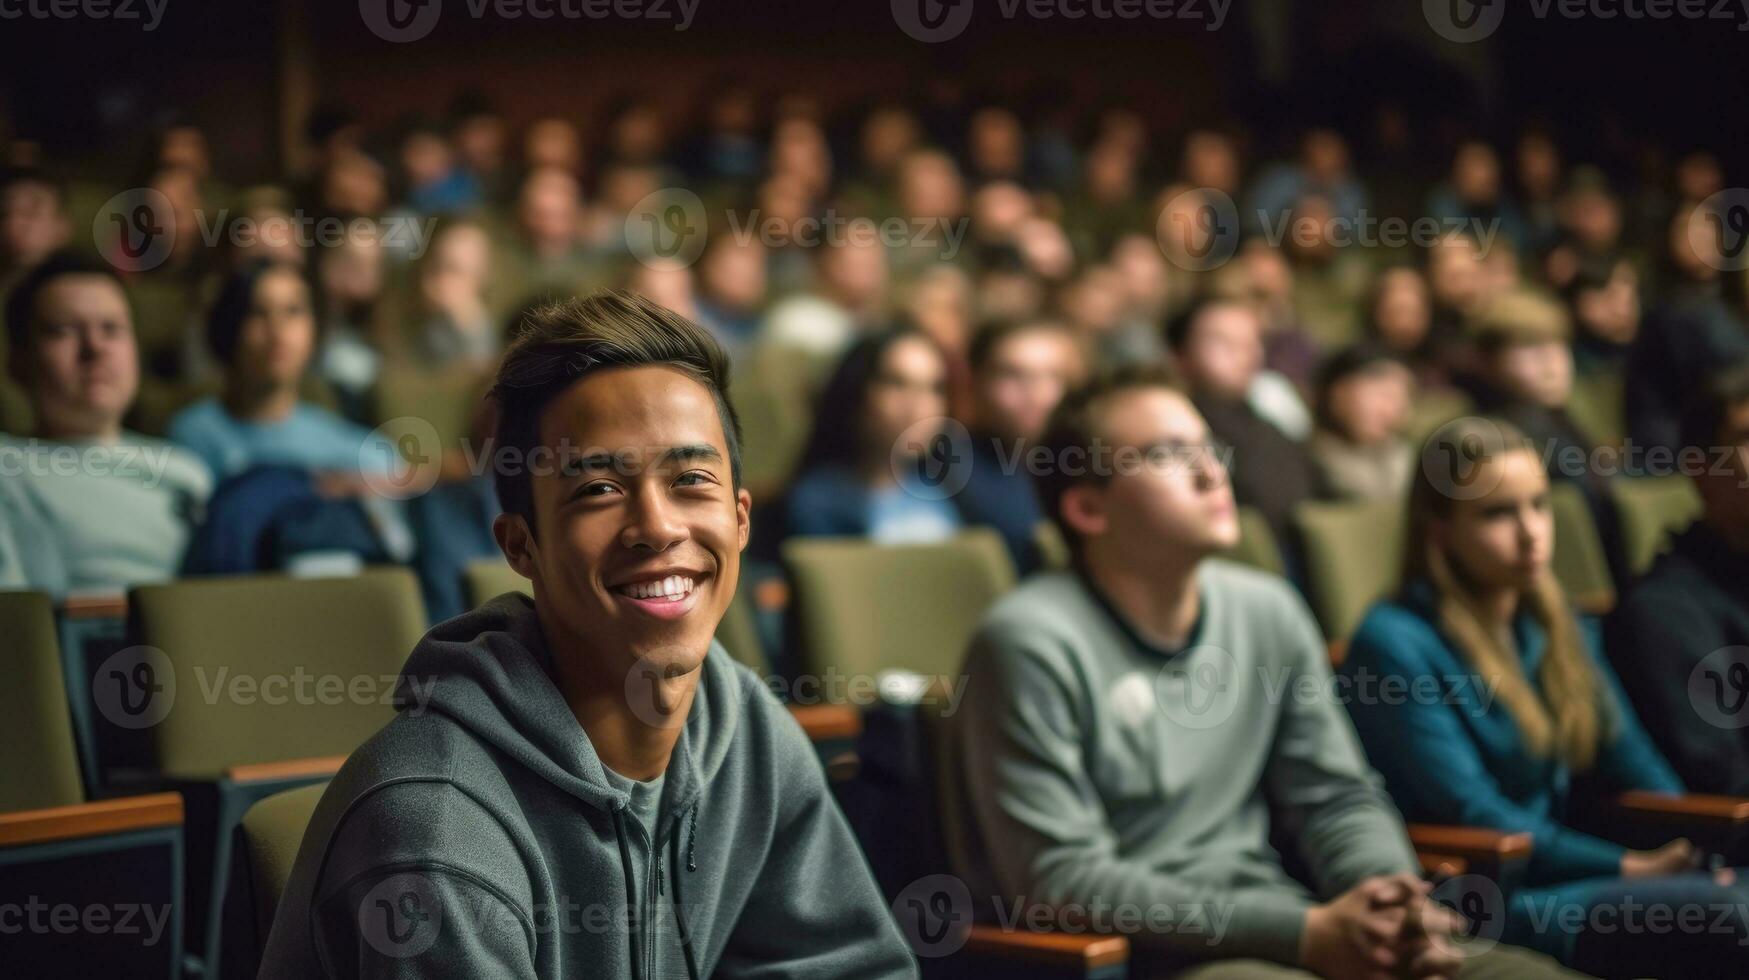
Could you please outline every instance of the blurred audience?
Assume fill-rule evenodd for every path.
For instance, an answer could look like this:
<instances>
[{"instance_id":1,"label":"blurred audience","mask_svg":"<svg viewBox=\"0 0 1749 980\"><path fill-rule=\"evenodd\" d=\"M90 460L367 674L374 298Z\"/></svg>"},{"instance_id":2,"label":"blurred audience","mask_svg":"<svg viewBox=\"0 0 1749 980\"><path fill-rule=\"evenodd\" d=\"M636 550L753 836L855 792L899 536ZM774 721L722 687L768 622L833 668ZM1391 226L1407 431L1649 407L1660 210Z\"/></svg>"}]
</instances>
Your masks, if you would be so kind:
<instances>
[{"instance_id":1,"label":"blurred audience","mask_svg":"<svg viewBox=\"0 0 1749 980\"><path fill-rule=\"evenodd\" d=\"M1317 382L1316 405L1317 427L1307 446L1317 471L1319 496L1336 500L1400 500L1408 489L1414 451L1404 436L1414 389L1414 379L1401 359L1379 345L1364 342L1335 353L1321 368Z\"/></svg>"}]
</instances>

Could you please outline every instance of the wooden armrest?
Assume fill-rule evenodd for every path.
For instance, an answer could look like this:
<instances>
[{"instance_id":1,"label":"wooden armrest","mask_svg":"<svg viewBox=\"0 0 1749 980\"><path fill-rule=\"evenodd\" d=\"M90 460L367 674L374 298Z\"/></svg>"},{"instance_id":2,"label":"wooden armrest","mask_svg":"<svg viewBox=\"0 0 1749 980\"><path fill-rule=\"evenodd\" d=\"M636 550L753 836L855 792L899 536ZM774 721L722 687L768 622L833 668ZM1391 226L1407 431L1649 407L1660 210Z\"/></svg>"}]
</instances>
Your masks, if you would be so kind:
<instances>
[{"instance_id":1,"label":"wooden armrest","mask_svg":"<svg viewBox=\"0 0 1749 980\"><path fill-rule=\"evenodd\" d=\"M856 738L861 734L863 726L861 714L855 706L839 704L821 704L817 705L791 705L789 710L813 742Z\"/></svg>"},{"instance_id":2,"label":"wooden armrest","mask_svg":"<svg viewBox=\"0 0 1749 980\"><path fill-rule=\"evenodd\" d=\"M1616 603L1616 596L1613 591L1605 590L1571 596L1570 601L1580 612L1590 616L1603 617L1608 615L1613 609Z\"/></svg>"},{"instance_id":3,"label":"wooden armrest","mask_svg":"<svg viewBox=\"0 0 1749 980\"><path fill-rule=\"evenodd\" d=\"M759 583L754 590L753 601L755 608L763 612L776 612L786 608L790 598L789 584L781 578L770 578Z\"/></svg>"},{"instance_id":4,"label":"wooden armrest","mask_svg":"<svg viewBox=\"0 0 1749 980\"><path fill-rule=\"evenodd\" d=\"M1481 828L1458 826L1411 824L1407 828L1410 841L1417 850L1460 858L1469 863L1490 866L1529 858L1531 853L1533 838L1529 832L1508 833Z\"/></svg>"},{"instance_id":5,"label":"wooden armrest","mask_svg":"<svg viewBox=\"0 0 1749 980\"><path fill-rule=\"evenodd\" d=\"M248 764L231 767L225 771L225 778L232 783L245 783L265 781L279 781L319 777L332 777L346 761L345 755L307 758L269 763Z\"/></svg>"},{"instance_id":6,"label":"wooden armrest","mask_svg":"<svg viewBox=\"0 0 1749 980\"><path fill-rule=\"evenodd\" d=\"M61 607L62 616L72 620L101 619L126 619L128 608L127 596L121 592L113 594L88 594L67 596Z\"/></svg>"},{"instance_id":7,"label":"wooden armrest","mask_svg":"<svg viewBox=\"0 0 1749 980\"><path fill-rule=\"evenodd\" d=\"M1348 644L1348 639L1334 639L1327 642L1327 658L1332 667L1340 666L1346 655Z\"/></svg>"},{"instance_id":8,"label":"wooden armrest","mask_svg":"<svg viewBox=\"0 0 1749 980\"><path fill-rule=\"evenodd\" d=\"M1689 825L1699 824L1731 829L1749 824L1749 799L1733 797L1697 794L1674 795L1660 794L1643 791L1632 791L1621 795L1613 801L1616 806L1630 814L1662 818Z\"/></svg>"},{"instance_id":9,"label":"wooden armrest","mask_svg":"<svg viewBox=\"0 0 1749 980\"><path fill-rule=\"evenodd\" d=\"M1418 848L1417 855L1424 877L1439 879L1456 877L1466 874L1469 868L1469 861L1464 857Z\"/></svg>"},{"instance_id":10,"label":"wooden armrest","mask_svg":"<svg viewBox=\"0 0 1749 980\"><path fill-rule=\"evenodd\" d=\"M1130 943L1126 937L1118 935L1023 931L1011 931L988 925L978 925L971 928L964 948L972 953L1026 960L1036 964L1079 970L1093 970L1127 962L1130 954Z\"/></svg>"},{"instance_id":11,"label":"wooden armrest","mask_svg":"<svg viewBox=\"0 0 1749 980\"><path fill-rule=\"evenodd\" d=\"M183 799L179 793L166 792L65 806L0 814L0 846L14 846L75 839L168 826L181 826L184 818Z\"/></svg>"}]
</instances>

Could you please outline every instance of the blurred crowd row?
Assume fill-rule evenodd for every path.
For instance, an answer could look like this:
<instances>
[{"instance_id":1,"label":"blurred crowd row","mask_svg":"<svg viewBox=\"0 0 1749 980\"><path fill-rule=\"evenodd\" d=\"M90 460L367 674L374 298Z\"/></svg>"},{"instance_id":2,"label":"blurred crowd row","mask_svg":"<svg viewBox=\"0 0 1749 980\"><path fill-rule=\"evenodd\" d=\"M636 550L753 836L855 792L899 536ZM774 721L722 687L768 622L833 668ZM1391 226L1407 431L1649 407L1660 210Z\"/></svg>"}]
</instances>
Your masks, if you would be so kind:
<instances>
[{"instance_id":1,"label":"blurred crowd row","mask_svg":"<svg viewBox=\"0 0 1749 980\"><path fill-rule=\"evenodd\" d=\"M1167 361L1221 440L1238 496L1289 542L1291 511L1304 500L1401 496L1417 438L1471 409L1504 415L1544 447L1554 478L1577 482L1600 510L1607 479L1673 468L1682 398L1708 370L1749 350L1749 192L1729 190L1719 160L1702 151L1675 158L1657 182L1624 179L1613 161L1570 160L1555 129L1525 127L1505 139L1455 140L1444 173L1420 179L1391 155L1412 141L1406 119L1363 160L1341 130L1316 126L1264 139L1240 126L1160 133L1127 108L1039 119L1000 104L912 105L900 99L828 114L803 93L774 98L731 84L710 92L684 127L651 103L619 103L588 129L556 116L519 125L478 95L456 97L444 115L369 128L347 110L321 109L307 121L308 172L252 187L226 181L197 125L163 126L140 172L69 182L31 143L14 142L0 188L0 290L7 294L0 452L0 584L69 593L191 573L286 567L313 553L418 563L434 613L458 610L454 569L491 553L490 374L522 311L542 300L612 287L639 292L705 325L731 353L756 518L756 560L788 534L856 534L891 542L939 539L970 523L996 526L1024 570L1037 566L1040 510L1022 454L1065 389L1101 366ZM434 465L415 493L386 493L409 459ZM372 447L371 428L388 421L388 453ZM1252 152L1264 144L1291 148L1274 160Z\"/></svg>"}]
</instances>

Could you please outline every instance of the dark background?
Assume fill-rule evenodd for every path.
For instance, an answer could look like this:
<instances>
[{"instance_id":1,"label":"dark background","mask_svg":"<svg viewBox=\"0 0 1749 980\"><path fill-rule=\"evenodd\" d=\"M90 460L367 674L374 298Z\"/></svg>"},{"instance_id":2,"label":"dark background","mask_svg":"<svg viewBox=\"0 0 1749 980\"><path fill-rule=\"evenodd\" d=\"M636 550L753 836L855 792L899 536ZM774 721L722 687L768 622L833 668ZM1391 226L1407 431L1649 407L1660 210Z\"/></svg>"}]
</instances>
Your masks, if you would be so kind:
<instances>
[{"instance_id":1,"label":"dark background","mask_svg":"<svg viewBox=\"0 0 1749 980\"><path fill-rule=\"evenodd\" d=\"M38 142L60 166L109 172L136 159L152 126L180 115L207 130L219 172L243 182L295 170L297 119L316 101L346 103L370 126L415 110L437 114L457 91L476 88L497 102L514 125L544 114L565 114L592 128L606 104L638 92L669 104L681 123L715 79L730 75L770 93L804 90L831 112L874 93L920 99L997 98L1039 113L1114 102L1144 111L1163 150L1192 122L1234 125L1253 139L1251 159L1279 153L1305 123L1336 123L1364 157L1380 106L1395 106L1409 119L1417 152L1438 161L1463 134L1509 137L1527 123L1554 128L1571 161L1598 163L1625 178L1645 178L1686 149L1705 148L1720 153L1729 179L1740 180L1748 141L1738 100L1749 87L1749 37L1735 21L1535 18L1527 0L1516 0L1496 34L1472 45L1447 42L1429 29L1417 0L1233 0L1221 30L1205 31L1205 21L1004 20L996 0L977 0L971 25L954 41L925 45L899 31L887 0L701 0L689 30L677 33L670 22L470 18L464 0L446 0L445 15L429 37L405 45L383 41L365 29L356 0L301 4L283 0L168 0L161 25L145 34L137 21L0 19L0 128Z\"/></svg>"}]
</instances>

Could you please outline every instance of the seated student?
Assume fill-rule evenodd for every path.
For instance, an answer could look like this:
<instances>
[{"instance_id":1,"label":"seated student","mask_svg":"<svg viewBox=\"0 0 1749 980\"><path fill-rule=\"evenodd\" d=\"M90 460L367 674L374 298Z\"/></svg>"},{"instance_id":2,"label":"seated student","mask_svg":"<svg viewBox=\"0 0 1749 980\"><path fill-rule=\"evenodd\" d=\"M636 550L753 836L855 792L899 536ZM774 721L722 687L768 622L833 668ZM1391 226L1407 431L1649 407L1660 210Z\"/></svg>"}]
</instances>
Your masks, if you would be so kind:
<instances>
[{"instance_id":1,"label":"seated student","mask_svg":"<svg viewBox=\"0 0 1749 980\"><path fill-rule=\"evenodd\" d=\"M122 420L137 394L140 368L130 308L121 283L110 268L63 253L54 254L25 275L7 298L6 313L9 371L27 393L37 420L33 439L0 436L0 588L30 588L58 595L85 589L114 590L174 576L191 530L211 489L211 476L198 459L183 449L124 430Z\"/></svg>"},{"instance_id":2,"label":"seated student","mask_svg":"<svg viewBox=\"0 0 1749 980\"><path fill-rule=\"evenodd\" d=\"M1216 298L1196 303L1171 321L1166 331L1174 362L1194 404L1218 441L1231 448L1231 485L1239 503L1256 507L1265 516L1278 541L1292 541L1292 516L1298 504L1314 497L1316 474L1305 446L1293 439L1252 405L1249 395L1262 363L1263 350L1258 316L1250 306L1236 300Z\"/></svg>"},{"instance_id":3,"label":"seated student","mask_svg":"<svg viewBox=\"0 0 1749 980\"><path fill-rule=\"evenodd\" d=\"M1609 654L1649 731L1692 791L1749 797L1749 710L1743 698L1744 647L1749 647L1749 359L1719 371L1707 382L1684 415L1683 440L1694 459L1691 475L1703 501L1702 518L1680 535L1640 581L1628 590L1609 625Z\"/></svg>"},{"instance_id":4,"label":"seated student","mask_svg":"<svg viewBox=\"0 0 1749 980\"><path fill-rule=\"evenodd\" d=\"M1528 292L1511 292L1488 303L1479 314L1472 330L1479 358L1477 406L1512 423L1532 440L1545 461L1549 478L1575 484L1584 494L1613 559L1616 553L1609 535L1615 524L1606 471L1594 464L1592 441L1570 417L1567 410L1573 392L1575 371L1568 314L1558 303Z\"/></svg>"},{"instance_id":5,"label":"seated student","mask_svg":"<svg viewBox=\"0 0 1749 980\"><path fill-rule=\"evenodd\" d=\"M1026 460L1065 390L1081 381L1085 373L1083 351L1069 327L1055 321L1034 319L986 327L971 343L970 356L976 415L964 485L952 498L967 523L992 526L1000 532L1021 575L1035 571L1041 561L1034 535L1045 517Z\"/></svg>"},{"instance_id":6,"label":"seated student","mask_svg":"<svg viewBox=\"0 0 1749 980\"><path fill-rule=\"evenodd\" d=\"M1042 443L1063 466L1041 480L1041 496L1076 553L1076 570L1035 576L995 605L976 635L962 673L968 685L959 708L946 722L954 789L943 804L966 817L949 831L949 852L977 907L1066 910L1127 909L1133 941L1187 978L1419 976L1565 977L1546 959L1501 947L1465 961L1446 938L1457 921L1429 902L1403 824L1378 787L1341 708L1329 697L1273 697L1271 689L1329 691L1326 647L1308 610L1282 579L1209 557L1237 543L1234 496L1207 429L1190 402L1152 371L1101 378L1060 405ZM1271 842L1272 832L1292 842L1311 875L1305 884L1290 876Z\"/></svg>"},{"instance_id":7,"label":"seated student","mask_svg":"<svg viewBox=\"0 0 1749 980\"><path fill-rule=\"evenodd\" d=\"M368 431L300 398L300 384L317 346L317 327L309 288L302 274L292 266L261 263L250 265L224 281L206 323L208 344L225 370L222 391L190 405L172 418L169 437L199 455L220 482L259 465L291 466L324 473L360 475L361 455Z\"/></svg>"},{"instance_id":8,"label":"seated student","mask_svg":"<svg viewBox=\"0 0 1749 980\"><path fill-rule=\"evenodd\" d=\"M1413 377L1403 361L1380 346L1364 341L1335 353L1321 366L1317 380L1317 428L1308 445L1318 475L1320 495L1330 500L1400 500L1408 488L1413 451L1403 436L1413 394Z\"/></svg>"},{"instance_id":9,"label":"seated student","mask_svg":"<svg viewBox=\"0 0 1749 980\"><path fill-rule=\"evenodd\" d=\"M865 536L882 543L932 542L951 537L962 525L961 517L938 481L933 487L927 479L941 464L932 454L931 438L940 436L947 409L947 363L941 350L921 330L895 327L854 343L822 390L813 432L786 502L787 527L791 534Z\"/></svg>"},{"instance_id":10,"label":"seated student","mask_svg":"<svg viewBox=\"0 0 1749 980\"><path fill-rule=\"evenodd\" d=\"M402 713L354 753L327 789L305 836L265 950L263 978L422 976L554 978L587 974L636 977L916 976L916 968L800 727L755 676L711 639L736 589L752 500L739 485L739 427L725 394L727 359L705 331L640 298L608 293L542 310L511 348L498 374L499 443L531 461L547 455L556 465L500 468L495 477L505 509L493 528L510 565L532 581L533 599L513 592L435 628L412 653L404 672Z\"/></svg>"},{"instance_id":11,"label":"seated student","mask_svg":"<svg viewBox=\"0 0 1749 980\"><path fill-rule=\"evenodd\" d=\"M1741 975L1749 965L1749 932L1735 919L1720 931L1631 931L1614 927L1624 903L1664 906L1674 922L1685 907L1743 903L1749 893L1695 870L1696 850L1684 839L1652 851L1634 851L1571 826L1583 803L1575 784L1606 795L1634 789L1679 794L1684 786L1647 737L1596 646L1594 622L1577 620L1549 566L1554 539L1547 477L1531 443L1507 422L1471 417L1440 431L1423 450L1412 483L1403 593L1377 606L1363 620L1340 669L1355 691L1410 691L1408 697L1355 696L1348 705L1363 743L1406 819L1531 833L1535 844L1523 887L1508 899L1503 940L1538 949L1585 973L1610 976ZM1434 696L1414 694L1429 678L1439 681Z\"/></svg>"}]
</instances>

